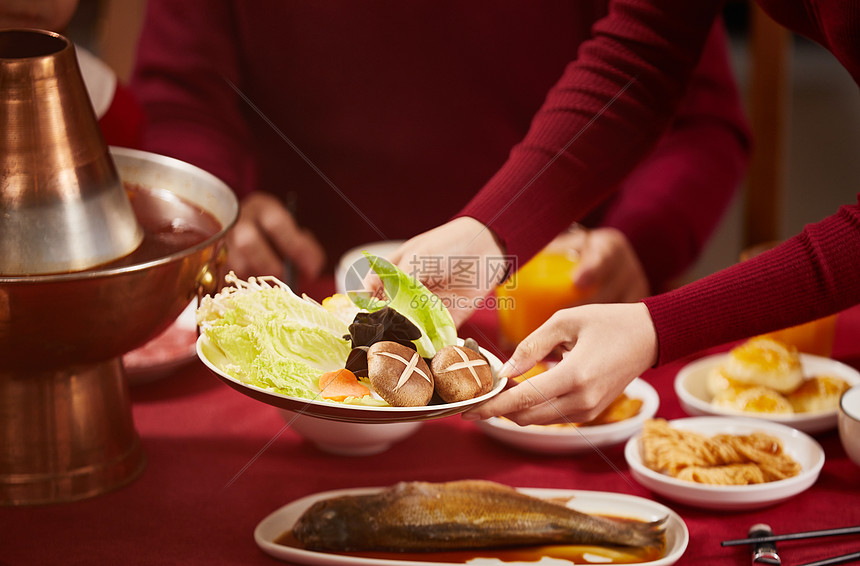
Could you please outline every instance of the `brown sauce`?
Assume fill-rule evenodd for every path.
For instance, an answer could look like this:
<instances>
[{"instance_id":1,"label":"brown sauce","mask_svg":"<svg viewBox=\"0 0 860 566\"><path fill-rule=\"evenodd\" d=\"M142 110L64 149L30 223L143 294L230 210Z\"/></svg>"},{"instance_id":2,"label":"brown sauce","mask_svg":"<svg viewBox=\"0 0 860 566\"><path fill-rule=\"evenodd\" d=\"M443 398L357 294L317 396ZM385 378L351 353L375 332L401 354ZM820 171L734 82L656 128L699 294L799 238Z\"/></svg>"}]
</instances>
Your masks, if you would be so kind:
<instances>
[{"instance_id":1,"label":"brown sauce","mask_svg":"<svg viewBox=\"0 0 860 566\"><path fill-rule=\"evenodd\" d=\"M544 557L560 560L565 560L573 564L639 564L654 561L663 557L664 550L663 546L645 548L579 545L550 545L544 546L435 552L332 552L334 554L378 561L386 560L423 562L447 564L465 564L478 558L495 559L506 563L525 562L538 562ZM293 535L291 531L287 531L275 540L276 544L304 550L303 546ZM588 557L598 556L600 560Z\"/></svg>"},{"instance_id":2,"label":"brown sauce","mask_svg":"<svg viewBox=\"0 0 860 566\"><path fill-rule=\"evenodd\" d=\"M167 190L148 188L133 184L125 183L126 190L136 217L144 232L144 238L139 247L129 255L104 265L100 268L114 268L140 264L159 259L190 248L218 233L221 229L221 223L209 212Z\"/></svg>"}]
</instances>

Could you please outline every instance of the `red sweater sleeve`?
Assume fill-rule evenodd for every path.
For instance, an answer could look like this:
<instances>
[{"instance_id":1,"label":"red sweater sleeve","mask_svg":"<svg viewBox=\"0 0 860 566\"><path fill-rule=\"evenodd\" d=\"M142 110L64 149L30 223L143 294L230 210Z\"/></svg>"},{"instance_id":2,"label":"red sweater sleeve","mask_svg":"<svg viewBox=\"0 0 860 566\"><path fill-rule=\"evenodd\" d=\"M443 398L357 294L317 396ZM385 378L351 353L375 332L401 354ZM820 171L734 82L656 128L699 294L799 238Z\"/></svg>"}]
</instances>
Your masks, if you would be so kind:
<instances>
[{"instance_id":1,"label":"red sweater sleeve","mask_svg":"<svg viewBox=\"0 0 860 566\"><path fill-rule=\"evenodd\" d=\"M608 196L657 142L673 115L714 21L718 18L722 0L689 1L685 0L614 0L607 16L595 24L592 39L582 44L576 61L569 65L534 118L525 139L513 148L507 161L460 213L477 219L492 229L509 254L519 257L520 264L532 256L574 220L580 218Z\"/></svg>"},{"instance_id":2,"label":"red sweater sleeve","mask_svg":"<svg viewBox=\"0 0 860 566\"><path fill-rule=\"evenodd\" d=\"M712 346L791 326L843 310L860 302L860 193L857 204L844 206L835 214L817 223L808 225L802 232L775 249L673 291L646 299L657 333L660 351L658 363L665 363Z\"/></svg>"},{"instance_id":3,"label":"red sweater sleeve","mask_svg":"<svg viewBox=\"0 0 860 566\"><path fill-rule=\"evenodd\" d=\"M649 156L625 179L611 204L600 220L600 225L616 228L627 236L643 265L653 292L662 292L697 259L739 188L749 158L750 134L742 103L729 62L725 30L719 21L713 29L683 99L669 129Z\"/></svg>"},{"instance_id":4,"label":"red sweater sleeve","mask_svg":"<svg viewBox=\"0 0 860 566\"><path fill-rule=\"evenodd\" d=\"M684 0L614 0L609 15L595 26L595 38L584 44L577 61L570 65L536 116L525 139L513 149L506 163L463 211L492 228L509 253L520 256L520 261L530 257L575 218L580 217L608 194L654 144L671 117L710 26L718 14L722 2L711 0L692 2ZM659 341L660 364L704 348L810 320L860 303L860 204L843 206L838 213L810 227L775 250L671 292L646 299ZM780 10L796 13L799 3L772 4L772 15ZM839 26L839 21L810 22L805 24ZM844 41L835 47L841 53L852 44ZM856 54L846 67L855 70Z\"/></svg>"},{"instance_id":5,"label":"red sweater sleeve","mask_svg":"<svg viewBox=\"0 0 860 566\"><path fill-rule=\"evenodd\" d=\"M250 190L256 173L250 153L249 134L237 104L238 97L230 84L241 87L240 74L233 45L237 44L230 5L225 2L213 0L190 0L179 2L167 0L149 0L147 4L147 13L138 46L137 57L130 84L142 104L148 121L159 123L157 128L146 128L143 139L144 149L177 158L198 166L216 175L241 196Z\"/></svg>"}]
</instances>

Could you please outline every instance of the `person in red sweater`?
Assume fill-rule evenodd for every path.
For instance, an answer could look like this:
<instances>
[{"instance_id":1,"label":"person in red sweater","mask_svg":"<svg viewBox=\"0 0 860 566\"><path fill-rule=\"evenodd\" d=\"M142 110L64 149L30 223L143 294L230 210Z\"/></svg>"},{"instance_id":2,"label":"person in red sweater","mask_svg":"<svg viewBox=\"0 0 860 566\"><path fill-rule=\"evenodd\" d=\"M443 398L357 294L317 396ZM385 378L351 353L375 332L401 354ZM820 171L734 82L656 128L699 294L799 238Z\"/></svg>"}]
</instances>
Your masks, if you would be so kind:
<instances>
[{"instance_id":1,"label":"person in red sweater","mask_svg":"<svg viewBox=\"0 0 860 566\"><path fill-rule=\"evenodd\" d=\"M447 253L498 254L504 251L528 258L560 229L604 195L646 155L673 114L710 28L724 3L720 0L613 0L608 16L594 26L594 39L582 45L578 61L567 68L531 124L529 133L512 151L508 160L455 220L405 243L400 256ZM710 347L819 318L860 303L860 203L844 204L835 214L808 226L773 250L682 287L630 304L588 305L560 311L520 344L501 374L511 376L524 371L557 346L565 351L562 361L551 370L505 392L463 416L469 420L503 414L521 424L590 420L634 378L649 368ZM860 85L860 0L756 0L776 21L828 48Z\"/></svg>"},{"instance_id":2,"label":"person in red sweater","mask_svg":"<svg viewBox=\"0 0 860 566\"><path fill-rule=\"evenodd\" d=\"M142 109L126 85L119 81L116 74L109 66L88 50L76 45L75 48L82 77L105 140L110 145L134 148L140 148L144 121ZM78 0L4 0L0 6L0 28L21 28L42 29L63 34L78 6Z\"/></svg>"},{"instance_id":3,"label":"person in red sweater","mask_svg":"<svg viewBox=\"0 0 860 566\"><path fill-rule=\"evenodd\" d=\"M147 113L146 149L198 165L224 180L241 197L240 221L228 237L230 266L241 276L280 274L284 260L289 260L310 280L348 249L370 241L408 238L451 219L506 160L511 149L526 134L530 121L607 8L606 0L583 2L376 2L188 1L149 0L131 84ZM617 195L579 220L593 228L582 264L601 265L578 274L586 281L631 276L636 298L662 288L694 261L739 185L747 161L748 133L726 53L724 30L717 24L709 38L686 94L654 150L627 175L617 178ZM594 249L599 261L585 261ZM556 235L571 225L555 225Z\"/></svg>"}]
</instances>

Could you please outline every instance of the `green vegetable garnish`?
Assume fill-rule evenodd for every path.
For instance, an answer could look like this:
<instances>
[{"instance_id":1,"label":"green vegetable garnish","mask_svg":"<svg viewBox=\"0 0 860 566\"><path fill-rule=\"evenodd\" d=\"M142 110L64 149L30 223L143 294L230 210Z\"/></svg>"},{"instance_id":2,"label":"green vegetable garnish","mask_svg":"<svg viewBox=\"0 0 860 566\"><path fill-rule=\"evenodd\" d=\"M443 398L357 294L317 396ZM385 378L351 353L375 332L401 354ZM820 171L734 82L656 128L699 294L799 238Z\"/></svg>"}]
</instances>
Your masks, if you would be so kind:
<instances>
[{"instance_id":1,"label":"green vegetable garnish","mask_svg":"<svg viewBox=\"0 0 860 566\"><path fill-rule=\"evenodd\" d=\"M368 259L371 269L381 278L386 294L386 301L357 292L348 292L349 296L358 307L372 312L388 306L407 318L422 331L422 336L415 342L419 354L425 358L432 358L439 349L456 343L457 331L453 320L447 308L439 298L424 286L421 282L407 274L386 259L364 252L364 256Z\"/></svg>"},{"instance_id":2,"label":"green vegetable garnish","mask_svg":"<svg viewBox=\"0 0 860 566\"><path fill-rule=\"evenodd\" d=\"M315 302L298 296L286 285L275 278L252 278L246 282L229 273L226 280L235 286L226 287L213 297L205 296L197 313L198 325L217 351L207 353L208 357L218 359L220 368L230 375L244 382L296 397L315 398L319 392L317 380L320 374L342 368L351 347L349 341L342 339L348 332L347 325Z\"/></svg>"}]
</instances>

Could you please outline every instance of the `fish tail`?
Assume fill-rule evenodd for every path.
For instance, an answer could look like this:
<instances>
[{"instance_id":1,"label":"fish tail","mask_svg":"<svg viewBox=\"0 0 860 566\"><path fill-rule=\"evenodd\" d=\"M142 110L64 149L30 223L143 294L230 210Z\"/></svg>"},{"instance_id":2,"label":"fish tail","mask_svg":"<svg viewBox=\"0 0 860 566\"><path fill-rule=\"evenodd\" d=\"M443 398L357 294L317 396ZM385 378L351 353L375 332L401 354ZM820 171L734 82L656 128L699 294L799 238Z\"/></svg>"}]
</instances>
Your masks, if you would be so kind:
<instances>
[{"instance_id":1,"label":"fish tail","mask_svg":"<svg viewBox=\"0 0 860 566\"><path fill-rule=\"evenodd\" d=\"M668 515L662 518L651 522L631 523L630 528L626 534L629 536L629 541L622 541L626 545L640 547L662 547L665 543L664 537L667 525Z\"/></svg>"}]
</instances>

